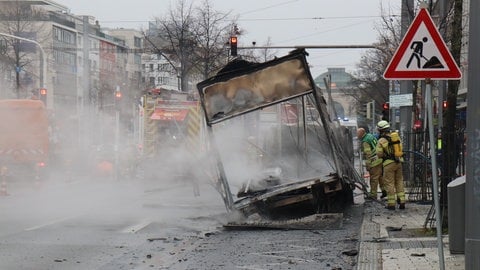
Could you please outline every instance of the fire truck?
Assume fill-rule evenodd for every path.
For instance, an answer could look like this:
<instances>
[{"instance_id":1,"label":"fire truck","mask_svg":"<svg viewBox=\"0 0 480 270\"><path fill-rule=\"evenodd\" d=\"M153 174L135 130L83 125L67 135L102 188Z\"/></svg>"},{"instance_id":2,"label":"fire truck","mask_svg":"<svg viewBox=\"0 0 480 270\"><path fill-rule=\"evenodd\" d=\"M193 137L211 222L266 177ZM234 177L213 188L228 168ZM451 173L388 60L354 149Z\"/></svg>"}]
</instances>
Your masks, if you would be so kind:
<instances>
[{"instance_id":1,"label":"fire truck","mask_svg":"<svg viewBox=\"0 0 480 270\"><path fill-rule=\"evenodd\" d=\"M135 138L136 144L140 147L141 164L144 168L143 172L151 172L152 175L145 175L146 178L154 177L158 171L162 171L179 178L185 177L188 173L185 169L190 158L196 158L203 149L202 139L205 139L204 132L204 121L198 100L190 93L161 89L153 89L146 92L137 107L137 114ZM162 159L161 163L157 162Z\"/></svg>"},{"instance_id":2,"label":"fire truck","mask_svg":"<svg viewBox=\"0 0 480 270\"><path fill-rule=\"evenodd\" d=\"M12 181L19 180L42 180L46 175L49 156L49 123L47 110L44 104L41 100L27 99L5 99L0 101L0 166L2 169L2 174Z\"/></svg>"},{"instance_id":3,"label":"fire truck","mask_svg":"<svg viewBox=\"0 0 480 270\"><path fill-rule=\"evenodd\" d=\"M199 103L192 96L187 93L158 89L150 90L150 92L142 97L142 101L138 108L138 125L139 129L138 136L138 143L142 148L142 154L147 157L153 157L159 154L162 148L175 143L184 142L192 138L196 138L201 129L201 124L202 118L200 115L200 110Z\"/></svg>"}]
</instances>

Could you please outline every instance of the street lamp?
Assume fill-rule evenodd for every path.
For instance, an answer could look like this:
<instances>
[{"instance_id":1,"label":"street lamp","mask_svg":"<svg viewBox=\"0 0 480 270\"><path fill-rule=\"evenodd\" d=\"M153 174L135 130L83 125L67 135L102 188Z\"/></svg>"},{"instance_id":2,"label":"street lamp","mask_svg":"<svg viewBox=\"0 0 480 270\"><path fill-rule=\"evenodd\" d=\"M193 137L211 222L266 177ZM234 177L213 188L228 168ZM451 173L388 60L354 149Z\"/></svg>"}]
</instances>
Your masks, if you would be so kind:
<instances>
[{"instance_id":1,"label":"street lamp","mask_svg":"<svg viewBox=\"0 0 480 270\"><path fill-rule=\"evenodd\" d=\"M17 36L11 35L12 34L2 33L0 31L0 35L24 41L33 43L37 45L40 49L41 53L41 62L40 71L41 75L40 80L40 88L47 89L46 84L46 74L45 76L46 70L46 63L45 52L41 45L36 41Z\"/></svg>"}]
</instances>

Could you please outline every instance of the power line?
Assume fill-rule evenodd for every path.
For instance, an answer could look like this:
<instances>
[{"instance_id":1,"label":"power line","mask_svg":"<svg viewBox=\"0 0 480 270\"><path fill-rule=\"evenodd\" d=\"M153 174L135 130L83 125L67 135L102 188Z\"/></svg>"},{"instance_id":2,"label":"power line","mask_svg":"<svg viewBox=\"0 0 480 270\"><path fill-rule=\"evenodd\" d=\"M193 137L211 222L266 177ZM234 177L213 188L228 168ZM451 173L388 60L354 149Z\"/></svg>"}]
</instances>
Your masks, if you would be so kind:
<instances>
[{"instance_id":1,"label":"power line","mask_svg":"<svg viewBox=\"0 0 480 270\"><path fill-rule=\"evenodd\" d=\"M310 34L296 37L291 39L285 40L280 41L281 43L291 41L305 38L329 32L335 31L341 29L347 28L353 26L357 26L357 25L369 22L371 21L369 20L365 21L364 21L346 25L337 27L335 28L331 28L327 30L322 31L318 31Z\"/></svg>"},{"instance_id":2,"label":"power line","mask_svg":"<svg viewBox=\"0 0 480 270\"><path fill-rule=\"evenodd\" d=\"M368 19L377 18L381 18L385 16L378 15L367 15L363 16L346 16L324 17L298 17L284 18L286 17L280 18L255 18L239 19L236 21L245 21L243 22L250 21L288 21L311 20L325 20L348 19L359 19L370 18ZM103 21L99 21L106 24L119 23L142 23L157 22L154 20L109 20ZM400 17L400 15L389 15L386 17ZM224 19L230 21L230 19Z\"/></svg>"},{"instance_id":3,"label":"power line","mask_svg":"<svg viewBox=\"0 0 480 270\"><path fill-rule=\"evenodd\" d=\"M263 8L259 8L254 10L248 11L241 14L239 15L242 15L256 12L269 9L271 8L280 6L294 2L298 2L298 0L292 0L294 1L289 1L278 3L277 4L268 6Z\"/></svg>"},{"instance_id":4,"label":"power line","mask_svg":"<svg viewBox=\"0 0 480 270\"><path fill-rule=\"evenodd\" d=\"M368 19L377 18L381 18L384 16L376 15L369 15L365 16L347 16L327 17L302 17L282 18L260 18L242 19L238 19L238 21L285 21L304 20L324 20L345 19L359 19L370 18ZM400 15L391 15L387 17L400 17Z\"/></svg>"}]
</instances>

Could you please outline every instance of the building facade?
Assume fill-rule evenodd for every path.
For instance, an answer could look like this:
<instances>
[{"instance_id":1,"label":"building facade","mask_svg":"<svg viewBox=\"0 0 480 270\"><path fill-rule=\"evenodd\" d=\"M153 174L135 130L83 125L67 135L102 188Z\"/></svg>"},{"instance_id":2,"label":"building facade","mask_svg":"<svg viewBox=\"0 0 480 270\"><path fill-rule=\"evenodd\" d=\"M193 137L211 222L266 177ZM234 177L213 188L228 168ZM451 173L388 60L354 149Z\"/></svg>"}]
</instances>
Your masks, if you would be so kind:
<instances>
[{"instance_id":1,"label":"building facade","mask_svg":"<svg viewBox=\"0 0 480 270\"><path fill-rule=\"evenodd\" d=\"M326 72L319 75L314 79L316 85L322 90L323 94L327 97L331 94L331 98L333 103L334 112L331 112L331 117L335 117L342 119L351 119L353 120L357 118L357 113L356 109L358 105L354 96L359 89L360 88L353 83L353 76L345 71L345 68L328 68ZM330 84L329 86L325 85L325 78ZM328 87L330 89L330 93L326 92Z\"/></svg>"}]
</instances>

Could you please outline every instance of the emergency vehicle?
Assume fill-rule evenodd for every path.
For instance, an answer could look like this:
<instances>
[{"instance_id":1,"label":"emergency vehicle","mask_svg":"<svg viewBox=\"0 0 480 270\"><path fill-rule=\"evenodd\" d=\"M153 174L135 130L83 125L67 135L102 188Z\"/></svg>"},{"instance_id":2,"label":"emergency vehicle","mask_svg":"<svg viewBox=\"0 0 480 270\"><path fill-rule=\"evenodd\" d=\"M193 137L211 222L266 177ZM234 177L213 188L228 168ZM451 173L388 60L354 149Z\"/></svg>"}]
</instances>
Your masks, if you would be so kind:
<instances>
[{"instance_id":1,"label":"emergency vehicle","mask_svg":"<svg viewBox=\"0 0 480 270\"><path fill-rule=\"evenodd\" d=\"M0 166L10 180L40 180L45 177L48 164L49 154L49 123L47 110L44 104L41 100L27 99L8 99L0 101Z\"/></svg>"}]
</instances>

